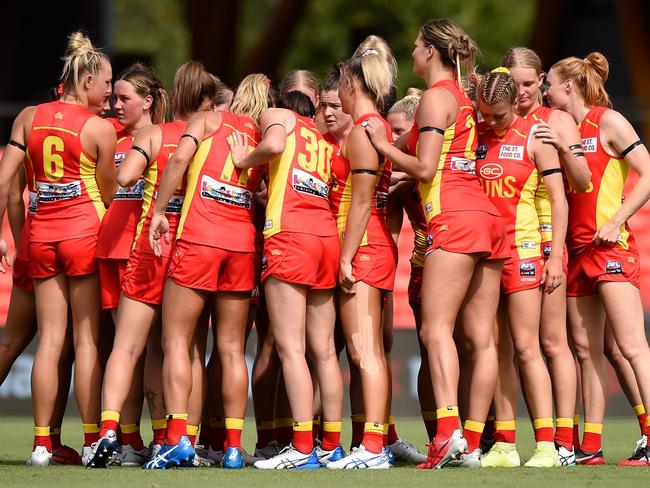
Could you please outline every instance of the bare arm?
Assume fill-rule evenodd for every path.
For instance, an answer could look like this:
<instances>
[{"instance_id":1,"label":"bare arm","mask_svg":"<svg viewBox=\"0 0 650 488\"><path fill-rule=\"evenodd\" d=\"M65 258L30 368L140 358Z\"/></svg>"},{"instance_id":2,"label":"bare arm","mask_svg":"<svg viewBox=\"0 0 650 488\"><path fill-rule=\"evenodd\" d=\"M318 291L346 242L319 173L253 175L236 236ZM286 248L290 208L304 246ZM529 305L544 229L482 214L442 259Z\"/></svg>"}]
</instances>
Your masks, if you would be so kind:
<instances>
[{"instance_id":1,"label":"bare arm","mask_svg":"<svg viewBox=\"0 0 650 488\"><path fill-rule=\"evenodd\" d=\"M9 191L7 211L8 209L8 219L16 249L18 248L25 221L25 210L23 194L26 184L26 177L24 171L18 171L13 180Z\"/></svg>"},{"instance_id":2,"label":"bare arm","mask_svg":"<svg viewBox=\"0 0 650 488\"><path fill-rule=\"evenodd\" d=\"M636 146L624 156L625 161L638 173L639 178L619 209L612 218L595 233L594 240L596 245L614 245L618 240L621 226L650 199L650 155L646 146L642 144ZM639 140L639 137L628 121L620 113L613 111L608 111L602 116L600 127L602 141L605 148L613 154L619 155L632 144Z\"/></svg>"},{"instance_id":3,"label":"bare arm","mask_svg":"<svg viewBox=\"0 0 650 488\"><path fill-rule=\"evenodd\" d=\"M260 124L263 136L261 141L252 152L249 152L245 134L233 133L232 137L229 141L234 165L238 168L247 169L255 167L266 163L272 159L283 153L286 145L287 135L295 125L295 118L289 110L283 109L270 108L264 111L260 119Z\"/></svg>"},{"instance_id":4,"label":"bare arm","mask_svg":"<svg viewBox=\"0 0 650 488\"><path fill-rule=\"evenodd\" d=\"M157 155L160 146L161 134L160 126L146 126L138 132L133 142L133 146L141 149L145 153L147 157L140 151L132 148L127 154L125 160L121 163L117 173L117 180L120 186L125 187L133 186L142 176L147 167Z\"/></svg>"},{"instance_id":5,"label":"bare arm","mask_svg":"<svg viewBox=\"0 0 650 488\"><path fill-rule=\"evenodd\" d=\"M372 201L375 190L376 180L376 174L364 173L356 174L352 173L352 185L351 202L346 224L345 237L342 245L340 259L340 281L344 291L350 292L356 280L352 274L352 262L358 250L367 227L371 212ZM379 159L377 153L362 127L358 126L353 129L347 139L346 148L351 170L361 169L378 171Z\"/></svg>"},{"instance_id":6,"label":"bare arm","mask_svg":"<svg viewBox=\"0 0 650 488\"><path fill-rule=\"evenodd\" d=\"M110 204L117 190L116 172L114 159L117 145L117 140L114 126L109 122L98 117L93 117L87 124L82 133L82 141L87 137L91 137L96 149L96 159L95 176L103 203L107 206Z\"/></svg>"}]
</instances>

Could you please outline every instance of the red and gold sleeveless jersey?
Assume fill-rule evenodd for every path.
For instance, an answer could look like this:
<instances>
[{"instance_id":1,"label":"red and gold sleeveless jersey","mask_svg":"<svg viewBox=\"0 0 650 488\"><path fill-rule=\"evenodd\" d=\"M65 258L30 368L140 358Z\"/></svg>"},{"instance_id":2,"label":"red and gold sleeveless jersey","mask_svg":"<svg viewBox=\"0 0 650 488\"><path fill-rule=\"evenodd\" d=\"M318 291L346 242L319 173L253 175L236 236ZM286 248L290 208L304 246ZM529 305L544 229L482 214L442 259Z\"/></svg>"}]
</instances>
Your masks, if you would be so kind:
<instances>
[{"instance_id":1,"label":"red and gold sleeveless jersey","mask_svg":"<svg viewBox=\"0 0 650 488\"><path fill-rule=\"evenodd\" d=\"M255 250L254 202L255 196L263 169L261 166L247 170L237 169L233 163L228 138L235 131L245 134L248 140L249 147L254 148L259 141L260 135L253 121L248 117L240 117L227 112L221 112L222 118L221 126L213 133L204 138L188 168L187 189L177 232L177 239L234 251L251 252Z\"/></svg>"},{"instance_id":2,"label":"red and gold sleeveless jersey","mask_svg":"<svg viewBox=\"0 0 650 488\"><path fill-rule=\"evenodd\" d=\"M418 188L427 222L440 213L447 211L482 210L495 215L499 214L486 199L476 175L475 166L477 142L476 135L477 118L473 105L454 80L444 80L435 84L430 88L441 87L446 89L455 97L458 107L458 112L455 122L445 130L441 155L438 164L437 171L432 181L427 183L419 182ZM415 122L409 135L408 146L410 154L417 155L418 151L419 128Z\"/></svg>"},{"instance_id":3,"label":"red and gold sleeveless jersey","mask_svg":"<svg viewBox=\"0 0 650 488\"><path fill-rule=\"evenodd\" d=\"M149 241L149 229L155 202L162 174L169 159L175 150L187 124L187 120L177 120L170 122L159 124L162 134L161 145L157 155L146 169L143 175L144 181L144 192L141 216L137 226L135 239L132 249L140 252L153 253ZM185 193L186 183L186 173L179 186L167 204L165 212L169 225L170 240L174 240L179 221ZM163 255L170 256L173 248L161 240L161 244Z\"/></svg>"},{"instance_id":4,"label":"red and gold sleeveless jersey","mask_svg":"<svg viewBox=\"0 0 650 488\"><path fill-rule=\"evenodd\" d=\"M36 109L28 142L26 156L33 169L38 211L33 216L30 239L34 242L53 242L92 235L96 235L105 210L95 176L96 161L88 156L81 145L80 134L87 121L94 116L87 108L79 105L57 101L39 105Z\"/></svg>"},{"instance_id":5,"label":"red and gold sleeveless jersey","mask_svg":"<svg viewBox=\"0 0 650 488\"><path fill-rule=\"evenodd\" d=\"M323 139L331 145L333 149L333 157L334 157L338 156L341 150L341 144L335 140L329 132L327 132L323 134Z\"/></svg>"},{"instance_id":6,"label":"red and gold sleeveless jersey","mask_svg":"<svg viewBox=\"0 0 650 488\"><path fill-rule=\"evenodd\" d=\"M423 267L427 245L427 222L423 210L418 190L416 184L409 184L408 195L401 199L403 207L411 224L414 234L414 247L411 258L412 265L416 267Z\"/></svg>"},{"instance_id":7,"label":"red and gold sleeveless jersey","mask_svg":"<svg viewBox=\"0 0 650 488\"><path fill-rule=\"evenodd\" d=\"M569 222L567 234L567 245L570 251L575 251L590 244L597 230L609 221L622 206L624 187L629 170L629 166L623 158L613 156L607 153L601 142L600 123L602 117L609 109L605 107L592 107L579 126L584 152L592 174L591 182L587 191L582 193L572 192L568 194L569 210ZM636 251L636 245L627 223L621 226L617 245L624 249Z\"/></svg>"},{"instance_id":8,"label":"red and gold sleeveless jersey","mask_svg":"<svg viewBox=\"0 0 650 488\"><path fill-rule=\"evenodd\" d=\"M506 238L512 248L512 258L517 260L533 258L541 255L540 249L541 237L538 218L535 206L535 195L540 182L540 175L534 162L530 160L527 149L527 145L530 133L535 124L518 116L512 126L499 135L484 123L479 124L479 145L477 153L476 169L485 193L501 214L506 224Z\"/></svg>"},{"instance_id":9,"label":"red and gold sleeveless jersey","mask_svg":"<svg viewBox=\"0 0 650 488\"><path fill-rule=\"evenodd\" d=\"M310 119L294 114L296 119L295 127L287 136L284 153L268 162L269 169L268 199L264 229L264 237L268 238L282 231L298 232L321 236L337 235L336 224L329 208L329 184L331 175L332 155L332 146L324 140L321 134Z\"/></svg>"},{"instance_id":10,"label":"red and gold sleeveless jersey","mask_svg":"<svg viewBox=\"0 0 650 488\"><path fill-rule=\"evenodd\" d=\"M375 181L375 190L372 201L371 213L366 230L359 245L393 246L395 245L386 222L387 212L388 193L392 168L391 162L385 158L380 158ZM339 153L332 164L333 185L330 197L330 205L337 224L338 233L341 241L344 240L348 214L352 200L352 177L349 160ZM392 142L392 134L390 126L378 113L364 115L355 121L355 126L372 117L380 119L385 128L388 139Z\"/></svg>"},{"instance_id":11,"label":"red and gold sleeveless jersey","mask_svg":"<svg viewBox=\"0 0 650 488\"><path fill-rule=\"evenodd\" d=\"M142 211L142 206L144 195L144 181L141 177L132 187L119 187L109 208L102 221L97 242L96 256L105 259L127 259L133 244L137 227ZM133 137L124 131L118 133L117 150L114 158L116 169L123 162L133 143Z\"/></svg>"},{"instance_id":12,"label":"red and gold sleeveless jersey","mask_svg":"<svg viewBox=\"0 0 650 488\"><path fill-rule=\"evenodd\" d=\"M540 229L542 237L542 242L550 242L552 238L551 209L551 204L547 189L542 180L538 187L535 198L535 204L540 223ZM547 124L554 109L540 105L533 111L523 118L531 121L531 123L538 123Z\"/></svg>"}]
</instances>

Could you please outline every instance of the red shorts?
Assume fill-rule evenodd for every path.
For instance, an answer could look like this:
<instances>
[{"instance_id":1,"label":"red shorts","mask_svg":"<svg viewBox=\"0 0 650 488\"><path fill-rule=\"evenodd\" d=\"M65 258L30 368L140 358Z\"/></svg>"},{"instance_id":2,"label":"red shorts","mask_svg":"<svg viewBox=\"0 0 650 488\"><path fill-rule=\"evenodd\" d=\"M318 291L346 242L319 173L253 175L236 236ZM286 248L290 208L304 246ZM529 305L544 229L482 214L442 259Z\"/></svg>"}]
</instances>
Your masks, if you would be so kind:
<instances>
[{"instance_id":1,"label":"red shorts","mask_svg":"<svg viewBox=\"0 0 650 488\"><path fill-rule=\"evenodd\" d=\"M439 248L445 251L464 254L483 253L486 259L493 260L510 258L511 254L510 246L506 243L504 222L502 218L482 211L467 210L469 211L453 211L441 213L432 218L428 225L426 255Z\"/></svg>"},{"instance_id":2,"label":"red shorts","mask_svg":"<svg viewBox=\"0 0 650 488\"><path fill-rule=\"evenodd\" d=\"M27 293L34 293L34 284L33 279L29 277L29 260L27 260L16 257L13 264L13 274L12 278L13 286Z\"/></svg>"},{"instance_id":3,"label":"red shorts","mask_svg":"<svg viewBox=\"0 0 650 488\"><path fill-rule=\"evenodd\" d=\"M552 246L550 241L542 242L541 247L543 257L546 261L549 257L551 252ZM564 250L562 260L562 268L565 275L568 275L568 251L566 246L564 246Z\"/></svg>"},{"instance_id":4,"label":"red shorts","mask_svg":"<svg viewBox=\"0 0 650 488\"><path fill-rule=\"evenodd\" d=\"M157 257L152 253L133 251L128 260L122 283L122 293L129 298L137 301L154 305L162 305L164 285L168 275L168 270L172 257L168 256Z\"/></svg>"},{"instance_id":5,"label":"red shorts","mask_svg":"<svg viewBox=\"0 0 650 488\"><path fill-rule=\"evenodd\" d=\"M398 257L396 246L377 246L373 244L359 247L352 263L352 274L357 281L362 281L368 285L384 291L392 291L394 286Z\"/></svg>"},{"instance_id":6,"label":"red shorts","mask_svg":"<svg viewBox=\"0 0 650 488\"><path fill-rule=\"evenodd\" d=\"M501 290L503 294L509 294L517 292L536 288L540 286L544 265L544 261L542 257L538 257L521 260L509 260L504 265L501 281Z\"/></svg>"},{"instance_id":7,"label":"red shorts","mask_svg":"<svg viewBox=\"0 0 650 488\"><path fill-rule=\"evenodd\" d=\"M262 274L262 281L271 276L285 282L304 285L314 289L327 289L334 288L337 284L339 266L340 248L338 236L317 236L309 234L293 232L281 232L266 239L264 246L264 253L261 264Z\"/></svg>"},{"instance_id":8,"label":"red shorts","mask_svg":"<svg viewBox=\"0 0 650 488\"><path fill-rule=\"evenodd\" d=\"M179 285L188 288L214 292L220 291L229 292L241 292L250 291L255 288L255 280L257 259L255 252L238 252L189 242L181 240L177 242L175 251L169 269L169 276Z\"/></svg>"},{"instance_id":9,"label":"red shorts","mask_svg":"<svg viewBox=\"0 0 650 488\"><path fill-rule=\"evenodd\" d=\"M411 272L408 287L408 298L411 308L414 308L414 306L420 306L422 302L422 285L423 267L415 266L411 265Z\"/></svg>"},{"instance_id":10,"label":"red shorts","mask_svg":"<svg viewBox=\"0 0 650 488\"><path fill-rule=\"evenodd\" d=\"M127 259L111 259L97 258L97 263L99 272L101 291L102 309L113 309L118 307L121 291L121 286L127 265Z\"/></svg>"},{"instance_id":11,"label":"red shorts","mask_svg":"<svg viewBox=\"0 0 650 488\"><path fill-rule=\"evenodd\" d=\"M95 235L54 242L30 242L29 249L30 260L29 265L29 276L34 279L46 279L57 275L62 272L71 277L84 276L97 272L97 265L95 255L97 239Z\"/></svg>"},{"instance_id":12,"label":"red shorts","mask_svg":"<svg viewBox=\"0 0 650 488\"><path fill-rule=\"evenodd\" d=\"M600 246L596 247L590 246L569 257L569 272L567 278L567 296L587 296L597 293L597 285L601 282L628 282L640 289L640 258L638 253L620 248L619 246L609 247Z\"/></svg>"}]
</instances>

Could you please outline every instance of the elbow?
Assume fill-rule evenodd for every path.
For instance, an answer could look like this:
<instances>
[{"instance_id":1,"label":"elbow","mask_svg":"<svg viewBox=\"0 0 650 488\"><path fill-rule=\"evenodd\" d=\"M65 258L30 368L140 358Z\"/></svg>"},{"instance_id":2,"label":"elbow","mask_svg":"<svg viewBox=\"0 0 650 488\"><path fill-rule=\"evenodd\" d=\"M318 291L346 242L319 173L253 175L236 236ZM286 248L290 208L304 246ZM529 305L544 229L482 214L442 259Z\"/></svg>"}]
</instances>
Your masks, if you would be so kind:
<instances>
[{"instance_id":1,"label":"elbow","mask_svg":"<svg viewBox=\"0 0 650 488\"><path fill-rule=\"evenodd\" d=\"M267 149L269 153L270 157L275 157L283 153L286 145L286 141L282 140L269 140L268 142Z\"/></svg>"},{"instance_id":2,"label":"elbow","mask_svg":"<svg viewBox=\"0 0 650 488\"><path fill-rule=\"evenodd\" d=\"M125 188L133 186L138 180L138 175L131 175L124 172L118 171L117 176L117 182L121 187Z\"/></svg>"}]
</instances>

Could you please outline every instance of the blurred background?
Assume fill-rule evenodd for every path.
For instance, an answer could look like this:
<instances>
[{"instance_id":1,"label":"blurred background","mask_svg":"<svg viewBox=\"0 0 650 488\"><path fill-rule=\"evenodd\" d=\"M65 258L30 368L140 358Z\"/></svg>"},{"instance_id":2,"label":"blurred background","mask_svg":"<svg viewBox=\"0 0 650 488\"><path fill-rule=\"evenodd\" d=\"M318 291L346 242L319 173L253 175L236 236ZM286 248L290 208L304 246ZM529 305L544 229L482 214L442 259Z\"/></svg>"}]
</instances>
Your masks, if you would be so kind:
<instances>
[{"instance_id":1,"label":"blurred background","mask_svg":"<svg viewBox=\"0 0 650 488\"><path fill-rule=\"evenodd\" d=\"M368 34L379 34L391 45L399 64L398 93L401 97L409 86L423 87L422 81L413 75L410 54L420 26L429 18L448 17L460 24L482 49L478 70L488 70L498 66L505 51L512 46L527 46L538 52L546 69L563 57L574 55L582 58L592 51L601 51L610 61L610 76L606 86L616 108L630 120L647 144L650 137L650 2L639 0L445 0L363 0L68 0L39 7L31 2L10 2L4 5L0 44L3 72L0 78L0 145L7 141L13 119L23 107L48 100L48 90L58 84L67 37L73 31L81 29L112 58L114 76L135 60L152 64L169 90L177 67L189 59L200 60L208 70L233 87L248 73L263 72L277 83L288 70L296 68L310 69L320 78L337 60L346 59ZM418 414L415 383L419 360L413 321L406 297L412 236L407 218L399 243L400 257L395 297L393 369L394 412L399 415ZM0 390L0 414L31 414L29 381L34 343L18 361ZM642 254L642 295L646 311L650 309L650 208L643 208L630 222ZM631 413L612 372L610 384L611 399L608 414L627 414ZM0 335L9 299L10 276L0 275ZM254 335L249 344L249 360L254 356Z\"/></svg>"}]
</instances>

